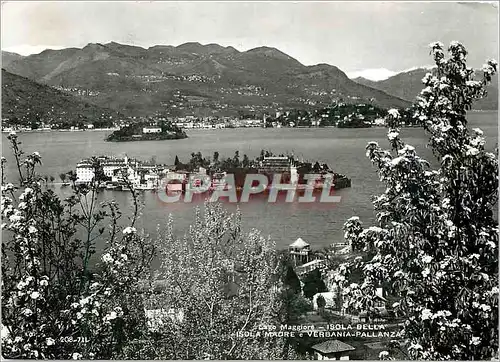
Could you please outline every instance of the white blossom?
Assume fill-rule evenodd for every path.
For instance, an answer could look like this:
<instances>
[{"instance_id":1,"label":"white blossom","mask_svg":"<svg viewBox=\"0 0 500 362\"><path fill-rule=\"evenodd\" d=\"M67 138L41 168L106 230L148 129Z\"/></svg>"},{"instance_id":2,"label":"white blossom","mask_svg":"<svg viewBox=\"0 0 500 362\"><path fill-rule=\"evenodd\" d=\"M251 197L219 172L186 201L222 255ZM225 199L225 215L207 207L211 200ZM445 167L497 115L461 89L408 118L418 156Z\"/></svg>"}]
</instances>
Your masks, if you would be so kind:
<instances>
[{"instance_id":1,"label":"white blossom","mask_svg":"<svg viewBox=\"0 0 500 362\"><path fill-rule=\"evenodd\" d=\"M2 185L2 191L13 191L15 188L13 184L11 183L7 183L6 185Z\"/></svg>"},{"instance_id":2,"label":"white blossom","mask_svg":"<svg viewBox=\"0 0 500 362\"><path fill-rule=\"evenodd\" d=\"M410 349L418 350L422 350L423 348L420 344L416 343L418 344L411 344L409 348Z\"/></svg>"},{"instance_id":3,"label":"white blossom","mask_svg":"<svg viewBox=\"0 0 500 362\"><path fill-rule=\"evenodd\" d=\"M121 307L118 306L114 308L114 311L118 314L116 315L121 316L123 315L123 311Z\"/></svg>"},{"instance_id":4,"label":"white blossom","mask_svg":"<svg viewBox=\"0 0 500 362\"><path fill-rule=\"evenodd\" d=\"M433 259L433 257L428 255L425 255L422 259L423 262L427 264L429 264Z\"/></svg>"},{"instance_id":5,"label":"white blossom","mask_svg":"<svg viewBox=\"0 0 500 362\"><path fill-rule=\"evenodd\" d=\"M26 202L20 202L17 207L20 210L24 210L28 207L27 206Z\"/></svg>"},{"instance_id":6,"label":"white blossom","mask_svg":"<svg viewBox=\"0 0 500 362\"><path fill-rule=\"evenodd\" d=\"M398 137L399 136L399 132L393 131L388 133L388 138L391 142L392 141Z\"/></svg>"},{"instance_id":7,"label":"white blossom","mask_svg":"<svg viewBox=\"0 0 500 362\"><path fill-rule=\"evenodd\" d=\"M49 346L56 344L55 343L54 339L53 339L49 337L49 338L46 339L46 343L48 347Z\"/></svg>"},{"instance_id":8,"label":"white blossom","mask_svg":"<svg viewBox=\"0 0 500 362\"><path fill-rule=\"evenodd\" d=\"M398 110L396 109L390 109L388 112L388 114L394 118L399 118L400 115Z\"/></svg>"},{"instance_id":9,"label":"white blossom","mask_svg":"<svg viewBox=\"0 0 500 362\"><path fill-rule=\"evenodd\" d=\"M429 47L434 49L435 48L443 48L444 46L444 44L438 41L436 42L432 42L428 45Z\"/></svg>"},{"instance_id":10,"label":"white blossom","mask_svg":"<svg viewBox=\"0 0 500 362\"><path fill-rule=\"evenodd\" d=\"M422 83L426 84L430 81L432 77L432 73L430 72L429 72L425 74L424 78L422 78Z\"/></svg>"},{"instance_id":11,"label":"white blossom","mask_svg":"<svg viewBox=\"0 0 500 362\"><path fill-rule=\"evenodd\" d=\"M136 233L136 228L134 227L130 227L130 226L128 227L123 230L123 234L127 235Z\"/></svg>"},{"instance_id":12,"label":"white blossom","mask_svg":"<svg viewBox=\"0 0 500 362\"><path fill-rule=\"evenodd\" d=\"M72 358L73 360L77 360L82 358L82 355L79 353L76 352L72 354Z\"/></svg>"},{"instance_id":13,"label":"white blossom","mask_svg":"<svg viewBox=\"0 0 500 362\"><path fill-rule=\"evenodd\" d=\"M394 273L394 277L397 278L404 275L404 273L400 270Z\"/></svg>"},{"instance_id":14,"label":"white blossom","mask_svg":"<svg viewBox=\"0 0 500 362\"><path fill-rule=\"evenodd\" d=\"M113 311L109 313L103 318L104 321L108 321L116 319L118 315L117 314L115 311Z\"/></svg>"},{"instance_id":15,"label":"white blossom","mask_svg":"<svg viewBox=\"0 0 500 362\"><path fill-rule=\"evenodd\" d=\"M379 359L381 359L385 358L389 356L389 352L387 351L381 351L379 354Z\"/></svg>"},{"instance_id":16,"label":"white blossom","mask_svg":"<svg viewBox=\"0 0 500 362\"><path fill-rule=\"evenodd\" d=\"M471 339L470 343L473 345L479 345L481 342L481 338L479 337L473 336Z\"/></svg>"},{"instance_id":17,"label":"white blossom","mask_svg":"<svg viewBox=\"0 0 500 362\"><path fill-rule=\"evenodd\" d=\"M432 312L428 309L423 309L421 313L421 319L423 320L427 320L431 318L432 316Z\"/></svg>"},{"instance_id":18,"label":"white blossom","mask_svg":"<svg viewBox=\"0 0 500 362\"><path fill-rule=\"evenodd\" d=\"M487 312L491 311L491 307L490 306L485 304L482 304L478 307L485 312Z\"/></svg>"},{"instance_id":19,"label":"white blossom","mask_svg":"<svg viewBox=\"0 0 500 362\"><path fill-rule=\"evenodd\" d=\"M113 258L112 257L109 253L104 253L106 254L103 254L101 258L103 262L108 263L109 263L113 262Z\"/></svg>"},{"instance_id":20,"label":"white blossom","mask_svg":"<svg viewBox=\"0 0 500 362\"><path fill-rule=\"evenodd\" d=\"M431 87L429 86L425 87L421 92L422 95L425 95L432 94L433 91Z\"/></svg>"},{"instance_id":21,"label":"white blossom","mask_svg":"<svg viewBox=\"0 0 500 362\"><path fill-rule=\"evenodd\" d=\"M30 296L31 298L36 300L37 299L40 297L40 293L35 291L31 293Z\"/></svg>"},{"instance_id":22,"label":"white blossom","mask_svg":"<svg viewBox=\"0 0 500 362\"><path fill-rule=\"evenodd\" d=\"M482 86L481 85L481 83L477 81L472 81L468 80L470 81L466 81L466 85L469 87L474 87L474 88Z\"/></svg>"},{"instance_id":23,"label":"white blossom","mask_svg":"<svg viewBox=\"0 0 500 362\"><path fill-rule=\"evenodd\" d=\"M466 155L470 156L474 156L478 155L480 151L475 147L473 147L466 145L467 151L466 150Z\"/></svg>"},{"instance_id":24,"label":"white blossom","mask_svg":"<svg viewBox=\"0 0 500 362\"><path fill-rule=\"evenodd\" d=\"M18 222L24 219L20 211L16 211L14 214L9 217L10 222L13 223Z\"/></svg>"},{"instance_id":25,"label":"white blossom","mask_svg":"<svg viewBox=\"0 0 500 362\"><path fill-rule=\"evenodd\" d=\"M87 297L84 298L80 300L79 304L81 305L79 306L83 306L89 303L90 299L91 298L87 296Z\"/></svg>"}]
</instances>

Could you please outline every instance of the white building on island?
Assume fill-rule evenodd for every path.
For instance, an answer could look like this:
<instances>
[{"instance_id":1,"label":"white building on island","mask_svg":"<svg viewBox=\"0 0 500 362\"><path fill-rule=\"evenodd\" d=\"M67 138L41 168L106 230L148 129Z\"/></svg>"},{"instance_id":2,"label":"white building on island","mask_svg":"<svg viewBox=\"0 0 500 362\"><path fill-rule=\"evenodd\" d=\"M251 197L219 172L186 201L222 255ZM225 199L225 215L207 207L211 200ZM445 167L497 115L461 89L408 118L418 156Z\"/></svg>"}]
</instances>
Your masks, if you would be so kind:
<instances>
[{"instance_id":1,"label":"white building on island","mask_svg":"<svg viewBox=\"0 0 500 362\"><path fill-rule=\"evenodd\" d=\"M154 133L161 133L161 128L159 127L144 127L142 131L143 134Z\"/></svg>"},{"instance_id":2,"label":"white building on island","mask_svg":"<svg viewBox=\"0 0 500 362\"><path fill-rule=\"evenodd\" d=\"M97 161L102 168L105 178L102 182L124 185L130 183L134 188L146 190L152 190L157 188L160 183L160 174L166 172L161 165L155 165L150 162L144 162L133 159L127 157L121 158L102 156L83 160L76 165L76 183L89 183L94 179L95 174L94 170L96 166L93 163Z\"/></svg>"}]
</instances>

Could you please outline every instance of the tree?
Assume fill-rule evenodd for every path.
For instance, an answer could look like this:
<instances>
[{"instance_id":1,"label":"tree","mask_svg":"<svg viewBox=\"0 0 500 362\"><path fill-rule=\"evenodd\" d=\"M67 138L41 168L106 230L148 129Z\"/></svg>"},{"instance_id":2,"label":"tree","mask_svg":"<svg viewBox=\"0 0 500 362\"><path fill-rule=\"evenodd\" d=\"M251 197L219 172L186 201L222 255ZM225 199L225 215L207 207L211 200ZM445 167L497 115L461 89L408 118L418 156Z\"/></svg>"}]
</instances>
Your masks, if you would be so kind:
<instances>
[{"instance_id":1,"label":"tree","mask_svg":"<svg viewBox=\"0 0 500 362\"><path fill-rule=\"evenodd\" d=\"M312 309L310 301L302 296L300 282L293 268L293 261L288 253L285 252L280 255L279 261L278 284L279 309L275 313L277 325L296 325L301 323L305 314ZM297 342L295 338L290 337L286 337L282 339L284 343L283 352L280 358L285 359L305 359L305 354L301 351L301 347ZM300 355L294 357L295 352Z\"/></svg>"},{"instance_id":2,"label":"tree","mask_svg":"<svg viewBox=\"0 0 500 362\"><path fill-rule=\"evenodd\" d=\"M307 273L303 280L303 293L306 298L312 299L315 294L327 291L326 285L322 279L320 269L316 269L308 273Z\"/></svg>"},{"instance_id":3,"label":"tree","mask_svg":"<svg viewBox=\"0 0 500 362\"><path fill-rule=\"evenodd\" d=\"M175 158L174 165L177 166L181 163L180 162L178 157L176 154Z\"/></svg>"},{"instance_id":4,"label":"tree","mask_svg":"<svg viewBox=\"0 0 500 362\"><path fill-rule=\"evenodd\" d=\"M67 174L65 173L60 173L59 178L60 176L61 181L64 183L66 182Z\"/></svg>"},{"instance_id":5,"label":"tree","mask_svg":"<svg viewBox=\"0 0 500 362\"><path fill-rule=\"evenodd\" d=\"M294 270L293 266L289 261L286 265L286 272L284 282L285 286L291 290L295 293L300 293L301 289L301 286L300 281L297 275Z\"/></svg>"},{"instance_id":6,"label":"tree","mask_svg":"<svg viewBox=\"0 0 500 362\"><path fill-rule=\"evenodd\" d=\"M414 119L423 126L430 138L429 144L441 166L433 170L428 162L419 157L413 147L403 142L399 135L398 123L400 118L399 111L390 110L386 120L389 126L388 137L393 152L384 150L373 141L367 145L367 155L378 168L379 177L388 189L374 201L378 224L358 234L356 242L375 255L367 261L357 261L357 267L365 271L363 284L349 285L345 290L348 303L358 303L366 307L371 305L374 289L384 281L391 284L390 292L401 298L394 306L396 312L405 318L404 335L410 341L409 352L411 358L439 360L444 359L469 360L498 358L498 230L493 211L498 198L498 155L485 151L485 140L480 129L468 129L466 116L474 101L485 94L485 86L497 70L497 62L491 59L483 67L483 80L473 80L474 70L466 66L466 49L459 42L452 42L448 48L449 58L445 57L442 43L431 43L432 52L437 68L422 79L425 87L420 94L414 107Z\"/></svg>"},{"instance_id":7,"label":"tree","mask_svg":"<svg viewBox=\"0 0 500 362\"><path fill-rule=\"evenodd\" d=\"M313 167L313 171L315 172L319 172L321 171L321 167L318 161L316 161Z\"/></svg>"},{"instance_id":8,"label":"tree","mask_svg":"<svg viewBox=\"0 0 500 362\"><path fill-rule=\"evenodd\" d=\"M26 359L34 358L53 359L102 359L119 358L125 345L133 338L144 338L145 315L142 300L144 296L138 293L138 283L149 275L150 263L155 254L155 247L137 234L134 224L138 214L137 207L128 225L119 223L121 214L114 201L101 206L97 201L98 176L88 185L73 185L73 195L62 200L40 182L41 177L37 175L36 168L42 161L38 151L24 157L16 133L11 133L9 137L19 175L19 183L15 185L2 179L2 289L1 302L2 323L9 335L2 339L2 352L4 357ZM102 258L98 260L92 259L98 237L104 248ZM6 160L2 158L2 176ZM76 176L71 172L70 178L74 183ZM94 169L96 175L100 175L100 170ZM107 225L109 233L104 234Z\"/></svg>"},{"instance_id":9,"label":"tree","mask_svg":"<svg viewBox=\"0 0 500 362\"><path fill-rule=\"evenodd\" d=\"M53 183L55 179L55 177L54 176L50 176L50 181Z\"/></svg>"},{"instance_id":10,"label":"tree","mask_svg":"<svg viewBox=\"0 0 500 362\"><path fill-rule=\"evenodd\" d=\"M326 301L324 297L321 295L319 295L316 301L318 308L319 311L322 312L323 312L326 305Z\"/></svg>"},{"instance_id":11,"label":"tree","mask_svg":"<svg viewBox=\"0 0 500 362\"><path fill-rule=\"evenodd\" d=\"M220 156L218 151L215 151L213 155L213 160L214 168L217 169L220 167L220 163L219 158Z\"/></svg>"},{"instance_id":12,"label":"tree","mask_svg":"<svg viewBox=\"0 0 500 362\"><path fill-rule=\"evenodd\" d=\"M237 149L235 152L235 154L233 158L233 167L238 168L236 167L240 167L239 152Z\"/></svg>"},{"instance_id":13,"label":"tree","mask_svg":"<svg viewBox=\"0 0 500 362\"><path fill-rule=\"evenodd\" d=\"M344 233L344 238L349 245L351 245L353 251L361 251L364 247L363 243L358 242L362 240L359 237L363 230L362 223L359 218L360 217L354 216L356 217L352 217L346 221L343 227Z\"/></svg>"},{"instance_id":14,"label":"tree","mask_svg":"<svg viewBox=\"0 0 500 362\"><path fill-rule=\"evenodd\" d=\"M270 240L264 238L256 231L245 234L241 231L239 214L230 216L220 204L206 203L203 212L197 209L196 220L185 239L174 236L171 223L167 226L166 239L160 243L164 248L161 253L162 266L158 277L167 287L155 299L156 305L166 309L173 308L183 313L183 322L175 322L168 318L163 319L164 324L159 334L161 350L160 354L154 353L151 357L166 359L197 359L201 358L222 359L272 359L279 358L282 350L279 339L271 340L256 336L247 338L238 337L237 332L248 331L257 331L258 325L270 325L275 323L276 313L281 302L278 296L276 269L277 257L274 245Z\"/></svg>"},{"instance_id":15,"label":"tree","mask_svg":"<svg viewBox=\"0 0 500 362\"><path fill-rule=\"evenodd\" d=\"M245 154L244 154L242 162L242 167L244 168L248 168L250 165L250 161L247 155Z\"/></svg>"}]
</instances>

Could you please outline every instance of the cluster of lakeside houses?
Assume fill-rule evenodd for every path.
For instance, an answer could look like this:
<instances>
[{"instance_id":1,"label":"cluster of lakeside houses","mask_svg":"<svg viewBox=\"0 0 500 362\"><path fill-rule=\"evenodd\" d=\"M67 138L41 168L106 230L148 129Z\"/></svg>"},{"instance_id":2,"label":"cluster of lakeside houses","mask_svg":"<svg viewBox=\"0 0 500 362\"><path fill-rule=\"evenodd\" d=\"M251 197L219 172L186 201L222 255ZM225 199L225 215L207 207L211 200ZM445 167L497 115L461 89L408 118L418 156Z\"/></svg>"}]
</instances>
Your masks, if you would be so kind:
<instances>
[{"instance_id":1,"label":"cluster of lakeside houses","mask_svg":"<svg viewBox=\"0 0 500 362\"><path fill-rule=\"evenodd\" d=\"M106 179L102 184L103 188L114 190L128 190L131 185L134 189L143 190L157 190L161 185L163 180L168 180L165 191L184 192L190 187L199 187L202 180L209 175L211 184L209 189L216 189L225 184L227 172L215 171L201 167L194 172L183 170L178 170L175 165L158 164L138 160L126 156L122 158L106 156L100 156L95 158L102 168ZM268 174L285 174L289 175L288 185L294 188L300 188L298 171L294 158L286 156L272 156L263 158L259 163L257 173ZM84 159L76 165L76 183L89 183L95 178L95 167L93 159ZM344 175L335 174L334 188L351 187L351 180ZM333 173L324 172L316 183L316 188L322 188L324 180ZM237 184L236 187L242 186Z\"/></svg>"},{"instance_id":2,"label":"cluster of lakeside houses","mask_svg":"<svg viewBox=\"0 0 500 362\"><path fill-rule=\"evenodd\" d=\"M325 310L335 317L337 321L348 322L347 328L348 332L350 324L355 329L364 328L377 330L377 325L387 335L389 329L400 330L401 326L392 314L388 299L383 288L376 288L373 302L373 306L378 313L370 314L366 311L362 311L355 315L347 313L343 303L342 290L337 287L336 283L329 282L328 278L324 278L325 284L328 291L315 294L312 299L313 314ZM348 360L353 356L358 359L362 356L376 356L381 351L386 349L384 341L379 338L371 338L377 333L367 333L369 338L358 338L357 343L350 342L350 336L348 342L356 345L347 344L345 337L340 340L331 337L321 342L310 346L315 360ZM295 271L301 282L305 275L317 269L324 272L326 268L326 261L313 252L311 245L299 237L289 245L288 252L295 264ZM336 255L347 257L353 254L349 243L333 243L331 248ZM332 331L332 324L325 322L316 322L313 329L318 332ZM318 306L318 300L321 296L325 303L324 307ZM347 326L343 324L333 324L342 328ZM391 339L397 340L399 336Z\"/></svg>"},{"instance_id":3,"label":"cluster of lakeside houses","mask_svg":"<svg viewBox=\"0 0 500 362\"><path fill-rule=\"evenodd\" d=\"M182 129L214 129L237 128L262 128L266 126L265 117L261 119L256 118L250 119L241 119L233 117L212 117L200 118L192 116L187 116L178 118L152 117L159 121L169 121L174 125ZM103 128L97 128L94 124L89 123L81 127L75 126L70 126L66 129L62 129L58 127L54 127L52 124L38 123L36 128L24 125L14 125L2 126L2 133L15 131L19 132L42 131L49 131L54 130L65 131L100 130L117 130L140 120L133 118L129 120L118 120L112 123L109 127ZM9 120L4 120L3 125L7 124Z\"/></svg>"},{"instance_id":4,"label":"cluster of lakeside houses","mask_svg":"<svg viewBox=\"0 0 500 362\"><path fill-rule=\"evenodd\" d=\"M326 267L324 259L315 257L311 248L310 244L299 238L289 245L288 251L294 262L296 273L299 278L317 269L322 270ZM329 285L327 282L326 285L329 291L318 293L313 297L313 309L318 310L317 299L321 295L325 300L327 309L334 311L338 311L340 315L346 315L343 304L340 302L338 297L341 292L334 283ZM382 288L378 288L376 294L374 307L379 310L380 320L385 320L388 315L386 307L387 299L383 296L383 292ZM347 255L351 253L351 249L348 243L335 243L332 246L336 255ZM355 322L368 322L368 315L365 311L356 316L349 316Z\"/></svg>"}]
</instances>

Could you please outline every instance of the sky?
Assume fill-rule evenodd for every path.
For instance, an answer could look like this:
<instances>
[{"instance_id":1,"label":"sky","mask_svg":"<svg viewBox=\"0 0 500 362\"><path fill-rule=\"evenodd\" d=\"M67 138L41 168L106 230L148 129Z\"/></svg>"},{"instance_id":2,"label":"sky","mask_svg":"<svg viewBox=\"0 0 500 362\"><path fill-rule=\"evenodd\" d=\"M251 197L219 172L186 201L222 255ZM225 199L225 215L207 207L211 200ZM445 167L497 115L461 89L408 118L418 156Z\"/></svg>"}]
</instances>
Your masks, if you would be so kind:
<instances>
[{"instance_id":1,"label":"sky","mask_svg":"<svg viewBox=\"0 0 500 362\"><path fill-rule=\"evenodd\" d=\"M446 44L453 40L461 41L469 51L468 62L472 67L479 67L489 58L498 59L499 34L498 2L483 3L475 2L278 2L67 2L8 2L2 2L2 50L12 51L24 55L38 53L47 48L82 47L89 43L106 43L112 41L146 47L157 45L179 45L186 42L216 43L243 51L260 46L276 47L306 65L325 63L337 66L351 77L362 76L373 79L383 79L400 71L432 64L428 44L434 41L440 41Z\"/></svg>"}]
</instances>

